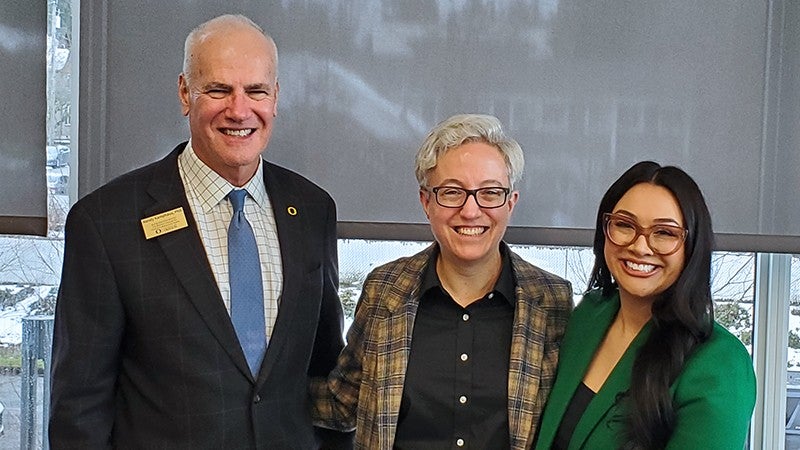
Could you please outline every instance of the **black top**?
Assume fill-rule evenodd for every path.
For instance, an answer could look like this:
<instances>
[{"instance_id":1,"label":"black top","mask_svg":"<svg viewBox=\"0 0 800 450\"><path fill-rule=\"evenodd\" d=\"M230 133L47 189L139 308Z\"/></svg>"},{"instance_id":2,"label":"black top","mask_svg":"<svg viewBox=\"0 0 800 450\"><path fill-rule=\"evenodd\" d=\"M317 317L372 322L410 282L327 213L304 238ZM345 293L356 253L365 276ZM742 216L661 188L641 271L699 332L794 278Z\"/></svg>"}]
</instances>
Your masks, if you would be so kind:
<instances>
[{"instance_id":1,"label":"black top","mask_svg":"<svg viewBox=\"0 0 800 450\"><path fill-rule=\"evenodd\" d=\"M576 427L579 421L595 394L590 388L583 383L580 383L577 388L567 408L557 431L552 447L553 450L566 450Z\"/></svg>"},{"instance_id":2,"label":"black top","mask_svg":"<svg viewBox=\"0 0 800 450\"><path fill-rule=\"evenodd\" d=\"M412 341L395 438L395 449L493 449L510 448L507 385L515 299L514 295L515 283L509 254L503 251L501 273L492 291L479 300L464 308L457 304L442 287L435 269L437 254L432 255L421 286L422 293L412 335Z\"/></svg>"}]
</instances>

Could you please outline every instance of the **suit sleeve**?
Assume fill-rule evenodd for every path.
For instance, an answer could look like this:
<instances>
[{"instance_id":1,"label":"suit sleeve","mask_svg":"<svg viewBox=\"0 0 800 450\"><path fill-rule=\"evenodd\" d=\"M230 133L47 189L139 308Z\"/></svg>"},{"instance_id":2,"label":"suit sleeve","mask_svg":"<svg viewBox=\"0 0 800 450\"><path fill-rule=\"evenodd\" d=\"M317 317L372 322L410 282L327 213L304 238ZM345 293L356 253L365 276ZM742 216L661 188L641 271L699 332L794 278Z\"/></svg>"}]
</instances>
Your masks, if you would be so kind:
<instances>
[{"instance_id":1,"label":"suit sleeve","mask_svg":"<svg viewBox=\"0 0 800 450\"><path fill-rule=\"evenodd\" d=\"M335 365L337 357L344 346L343 337L343 310L338 294L338 260L336 222L336 208L332 200L328 198L324 228L324 249L322 254L323 280L321 308L315 341L309 369L309 376L326 376Z\"/></svg>"},{"instance_id":2,"label":"suit sleeve","mask_svg":"<svg viewBox=\"0 0 800 450\"><path fill-rule=\"evenodd\" d=\"M51 448L108 448L113 425L115 389L120 362L120 346L125 323L124 314L111 263L106 253L96 224L79 202L70 213L66 222L64 262L55 315L51 373L52 377L49 434Z\"/></svg>"},{"instance_id":3,"label":"suit sleeve","mask_svg":"<svg viewBox=\"0 0 800 450\"><path fill-rule=\"evenodd\" d=\"M674 399L677 410L677 424L667 448L674 449L700 448L713 450L742 449L746 440L756 395L755 377L751 360L742 344L725 330L717 326L713 332L721 335L712 343L700 349L690 360L675 385Z\"/></svg>"},{"instance_id":4,"label":"suit sleeve","mask_svg":"<svg viewBox=\"0 0 800 450\"><path fill-rule=\"evenodd\" d=\"M309 367L309 375L312 380L316 377L325 377L334 367L338 356L344 346L343 337L343 311L338 293L339 278L338 271L338 244L336 228L337 224L335 204L332 199L328 199L324 224L323 279L323 285L320 315L314 347ZM348 432L343 433L338 430L332 430L327 427L316 427L315 432L320 448L328 450L353 448L353 432Z\"/></svg>"}]
</instances>

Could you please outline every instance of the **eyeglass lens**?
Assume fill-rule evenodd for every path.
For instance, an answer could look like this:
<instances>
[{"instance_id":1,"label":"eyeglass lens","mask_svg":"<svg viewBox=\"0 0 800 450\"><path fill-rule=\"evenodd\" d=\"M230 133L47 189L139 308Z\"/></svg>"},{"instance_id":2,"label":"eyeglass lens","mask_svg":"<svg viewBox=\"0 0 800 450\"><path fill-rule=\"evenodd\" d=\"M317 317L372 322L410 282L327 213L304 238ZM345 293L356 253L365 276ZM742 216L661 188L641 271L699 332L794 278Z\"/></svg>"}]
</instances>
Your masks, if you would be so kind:
<instances>
[{"instance_id":1,"label":"eyeglass lens","mask_svg":"<svg viewBox=\"0 0 800 450\"><path fill-rule=\"evenodd\" d=\"M616 216L610 215L606 217L606 233L609 239L615 244L619 246L627 246L633 243L640 235L644 235L648 244L653 251L659 254L668 254L673 253L684 240L684 230L678 227L667 225L657 225L647 228L642 227L633 220Z\"/></svg>"},{"instance_id":2,"label":"eyeglass lens","mask_svg":"<svg viewBox=\"0 0 800 450\"><path fill-rule=\"evenodd\" d=\"M508 192L508 188L496 187L488 187L470 190L457 187L441 186L432 189L436 198L438 204L445 207L455 208L464 206L469 196L474 196L479 207L486 208L495 208L503 206L505 204Z\"/></svg>"}]
</instances>

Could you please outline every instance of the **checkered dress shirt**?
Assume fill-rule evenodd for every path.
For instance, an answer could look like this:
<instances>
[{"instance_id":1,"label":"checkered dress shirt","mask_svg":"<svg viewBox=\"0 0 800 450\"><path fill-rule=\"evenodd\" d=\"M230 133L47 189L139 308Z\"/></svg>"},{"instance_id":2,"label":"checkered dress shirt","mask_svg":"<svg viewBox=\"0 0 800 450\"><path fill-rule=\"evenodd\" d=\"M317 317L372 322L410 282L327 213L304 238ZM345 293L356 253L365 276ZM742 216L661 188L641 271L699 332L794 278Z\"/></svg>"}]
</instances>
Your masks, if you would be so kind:
<instances>
[{"instance_id":1,"label":"checkered dress shirt","mask_svg":"<svg viewBox=\"0 0 800 450\"><path fill-rule=\"evenodd\" d=\"M230 293L227 242L227 232L233 212L232 206L225 196L235 187L215 172L198 158L193 149L190 140L186 149L178 157L179 173L185 188L188 202L192 213L197 223L202 242L226 308L230 314ZM272 208L265 187L263 177L263 162L260 161L257 171L251 180L242 187L249 191L244 204L245 215L253 228L259 252L263 280L266 332L266 336L270 336L276 320L282 286L282 266L280 248Z\"/></svg>"}]
</instances>

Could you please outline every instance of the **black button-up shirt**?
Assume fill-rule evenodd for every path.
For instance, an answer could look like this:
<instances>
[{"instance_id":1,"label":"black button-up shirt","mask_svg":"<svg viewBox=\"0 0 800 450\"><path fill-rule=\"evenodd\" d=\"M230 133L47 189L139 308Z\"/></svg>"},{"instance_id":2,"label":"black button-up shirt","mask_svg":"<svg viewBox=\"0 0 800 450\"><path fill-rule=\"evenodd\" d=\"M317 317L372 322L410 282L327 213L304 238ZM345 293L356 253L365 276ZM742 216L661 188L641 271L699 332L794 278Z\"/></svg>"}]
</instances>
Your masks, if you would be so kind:
<instances>
[{"instance_id":1,"label":"black button-up shirt","mask_svg":"<svg viewBox=\"0 0 800 450\"><path fill-rule=\"evenodd\" d=\"M421 289L422 293L412 335L412 342L395 437L395 449L498 449L509 448L508 399L508 373L515 300L515 283L509 254L503 251L501 273L493 290L477 301L464 308L457 304L443 288L435 269L437 254L432 255L425 273Z\"/></svg>"}]
</instances>

